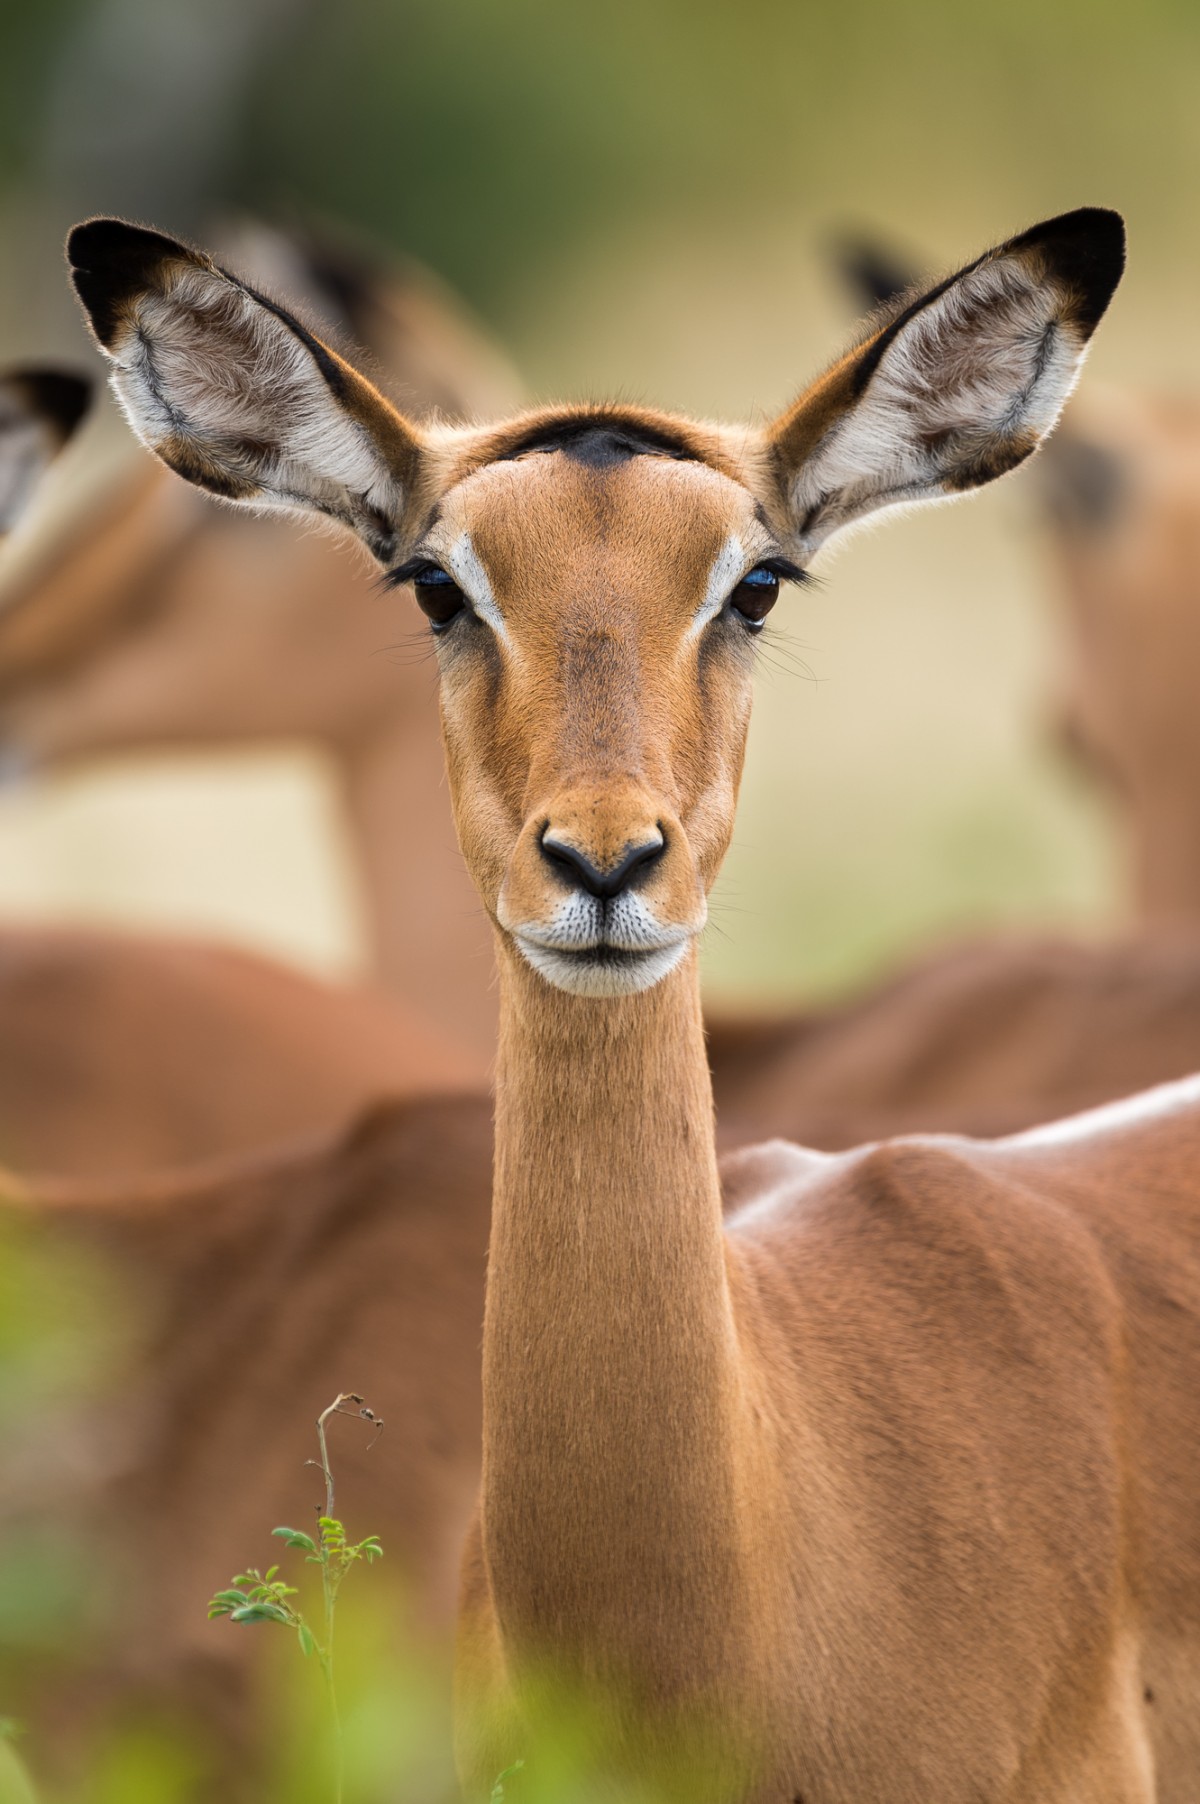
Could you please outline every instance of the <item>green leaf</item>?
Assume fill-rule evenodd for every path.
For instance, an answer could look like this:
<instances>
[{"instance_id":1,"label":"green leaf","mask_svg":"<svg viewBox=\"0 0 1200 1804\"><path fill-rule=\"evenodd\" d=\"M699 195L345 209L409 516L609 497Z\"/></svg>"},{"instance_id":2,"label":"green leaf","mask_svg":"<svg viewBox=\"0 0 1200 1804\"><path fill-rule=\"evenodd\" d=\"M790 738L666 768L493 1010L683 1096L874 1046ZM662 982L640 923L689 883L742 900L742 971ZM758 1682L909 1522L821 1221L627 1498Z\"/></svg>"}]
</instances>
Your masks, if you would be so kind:
<instances>
[{"instance_id":1,"label":"green leaf","mask_svg":"<svg viewBox=\"0 0 1200 1804\"><path fill-rule=\"evenodd\" d=\"M310 1553L316 1553L316 1543L307 1533L283 1526L274 1528L271 1535L284 1539L290 1548L302 1549Z\"/></svg>"},{"instance_id":2,"label":"green leaf","mask_svg":"<svg viewBox=\"0 0 1200 1804\"><path fill-rule=\"evenodd\" d=\"M276 1621L287 1625L290 1620L287 1611L277 1605L264 1601L252 1603L231 1613L231 1620L235 1622Z\"/></svg>"},{"instance_id":3,"label":"green leaf","mask_svg":"<svg viewBox=\"0 0 1200 1804\"><path fill-rule=\"evenodd\" d=\"M525 1761L522 1759L515 1762L500 1773L495 1781L490 1795L489 1804L504 1804L505 1796L505 1781L524 1769Z\"/></svg>"},{"instance_id":4,"label":"green leaf","mask_svg":"<svg viewBox=\"0 0 1200 1804\"><path fill-rule=\"evenodd\" d=\"M308 1657L315 1651L316 1645L315 1639L306 1622L300 1621L297 1626L300 1646L303 1654Z\"/></svg>"},{"instance_id":5,"label":"green leaf","mask_svg":"<svg viewBox=\"0 0 1200 1804\"><path fill-rule=\"evenodd\" d=\"M252 1597L244 1591L236 1590L217 1593L209 1602L207 1614L210 1620L221 1615L231 1613L235 1610L246 1606L252 1601Z\"/></svg>"}]
</instances>

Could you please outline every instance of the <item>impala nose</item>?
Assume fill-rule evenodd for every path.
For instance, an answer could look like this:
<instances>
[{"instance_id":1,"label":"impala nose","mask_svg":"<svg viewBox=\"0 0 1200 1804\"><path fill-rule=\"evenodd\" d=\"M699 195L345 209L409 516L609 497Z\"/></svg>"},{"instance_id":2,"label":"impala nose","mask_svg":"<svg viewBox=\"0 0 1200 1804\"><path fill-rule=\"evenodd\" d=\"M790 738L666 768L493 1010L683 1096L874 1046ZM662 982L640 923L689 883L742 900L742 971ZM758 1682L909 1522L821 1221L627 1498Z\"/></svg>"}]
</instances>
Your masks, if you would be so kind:
<instances>
[{"instance_id":1,"label":"impala nose","mask_svg":"<svg viewBox=\"0 0 1200 1804\"><path fill-rule=\"evenodd\" d=\"M573 886L580 887L601 901L612 900L631 885L634 877L661 859L666 849L666 837L661 828L656 829L655 837L639 845L627 848L616 865L605 871L597 867L581 849L563 839L555 837L548 824L543 830L539 842L542 855L546 861L568 877Z\"/></svg>"}]
</instances>

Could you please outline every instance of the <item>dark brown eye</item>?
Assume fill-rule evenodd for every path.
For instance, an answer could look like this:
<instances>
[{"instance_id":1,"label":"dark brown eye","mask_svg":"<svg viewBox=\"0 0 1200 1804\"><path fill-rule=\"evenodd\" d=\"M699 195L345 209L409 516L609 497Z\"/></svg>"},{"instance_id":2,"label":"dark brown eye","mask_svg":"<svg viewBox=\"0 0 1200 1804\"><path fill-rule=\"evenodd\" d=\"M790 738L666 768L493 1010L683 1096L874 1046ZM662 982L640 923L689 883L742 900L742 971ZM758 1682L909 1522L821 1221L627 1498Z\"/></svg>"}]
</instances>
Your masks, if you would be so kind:
<instances>
[{"instance_id":1,"label":"dark brown eye","mask_svg":"<svg viewBox=\"0 0 1200 1804\"><path fill-rule=\"evenodd\" d=\"M444 632L464 610L466 602L462 591L444 571L435 566L429 566L416 574L413 580L414 590L418 604L430 622L434 633Z\"/></svg>"},{"instance_id":2,"label":"dark brown eye","mask_svg":"<svg viewBox=\"0 0 1200 1804\"><path fill-rule=\"evenodd\" d=\"M729 605L750 631L761 632L767 616L778 598L780 583L780 576L766 565L751 569L729 596Z\"/></svg>"}]
</instances>

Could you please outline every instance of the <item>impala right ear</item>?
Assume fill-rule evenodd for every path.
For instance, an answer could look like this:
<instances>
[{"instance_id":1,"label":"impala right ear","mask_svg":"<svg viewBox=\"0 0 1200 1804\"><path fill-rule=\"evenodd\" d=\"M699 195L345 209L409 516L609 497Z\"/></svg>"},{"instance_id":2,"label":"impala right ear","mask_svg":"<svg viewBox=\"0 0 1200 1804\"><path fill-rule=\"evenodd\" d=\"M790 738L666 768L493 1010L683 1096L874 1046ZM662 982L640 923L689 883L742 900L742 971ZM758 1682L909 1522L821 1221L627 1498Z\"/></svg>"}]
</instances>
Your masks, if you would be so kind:
<instances>
[{"instance_id":1,"label":"impala right ear","mask_svg":"<svg viewBox=\"0 0 1200 1804\"><path fill-rule=\"evenodd\" d=\"M1042 223L999 246L924 294L900 298L889 320L870 322L868 335L767 430L766 445L797 553L806 558L844 528L886 508L948 498L982 485L1022 463L1052 429L1073 387L1094 331L1112 296L1124 268L1125 236L1121 217L1106 209L1084 208Z\"/></svg>"},{"instance_id":2,"label":"impala right ear","mask_svg":"<svg viewBox=\"0 0 1200 1804\"><path fill-rule=\"evenodd\" d=\"M290 314L217 266L208 256L160 233L102 217L73 228L66 245L72 279L99 345L113 365L112 384L132 427L144 444L187 480L229 500L269 509L318 513L348 525L383 564L392 563L403 543L404 523L416 490L422 447L418 433L369 382Z\"/></svg>"},{"instance_id":3,"label":"impala right ear","mask_svg":"<svg viewBox=\"0 0 1200 1804\"><path fill-rule=\"evenodd\" d=\"M13 369L0 376L0 533L11 531L25 511L44 472L75 431L89 408L93 384L84 377L60 370L30 367Z\"/></svg>"}]
</instances>

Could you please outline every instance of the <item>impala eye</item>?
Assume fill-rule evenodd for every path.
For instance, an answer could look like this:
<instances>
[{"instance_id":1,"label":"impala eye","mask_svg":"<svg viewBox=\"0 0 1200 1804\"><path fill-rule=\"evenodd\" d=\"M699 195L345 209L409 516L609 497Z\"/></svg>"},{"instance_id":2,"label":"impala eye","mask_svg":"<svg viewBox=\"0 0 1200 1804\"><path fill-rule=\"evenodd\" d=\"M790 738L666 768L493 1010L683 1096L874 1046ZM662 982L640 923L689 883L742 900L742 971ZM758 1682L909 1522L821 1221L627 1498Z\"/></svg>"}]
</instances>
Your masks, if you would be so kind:
<instances>
[{"instance_id":1,"label":"impala eye","mask_svg":"<svg viewBox=\"0 0 1200 1804\"><path fill-rule=\"evenodd\" d=\"M762 631L767 616L778 598L781 577L774 569L764 565L751 569L729 596L729 605L740 617L748 629L754 632Z\"/></svg>"},{"instance_id":2,"label":"impala eye","mask_svg":"<svg viewBox=\"0 0 1200 1804\"><path fill-rule=\"evenodd\" d=\"M429 565L416 573L412 580L418 605L429 620L434 633L444 632L467 606L462 591L449 575L437 566Z\"/></svg>"}]
</instances>

